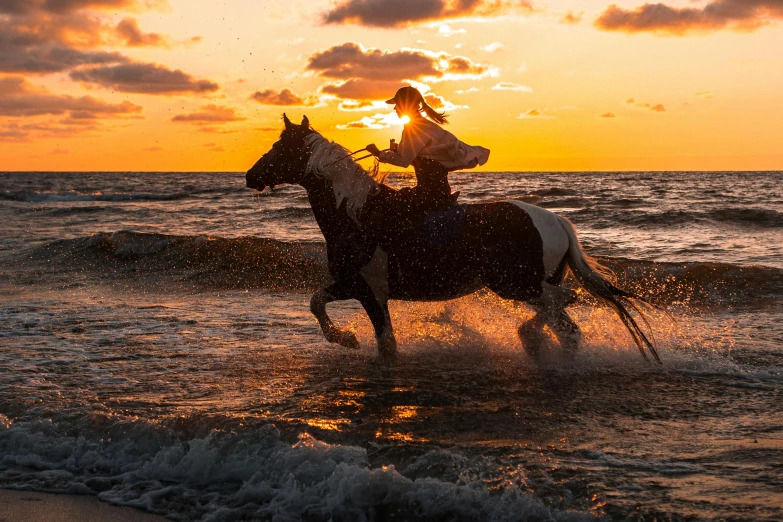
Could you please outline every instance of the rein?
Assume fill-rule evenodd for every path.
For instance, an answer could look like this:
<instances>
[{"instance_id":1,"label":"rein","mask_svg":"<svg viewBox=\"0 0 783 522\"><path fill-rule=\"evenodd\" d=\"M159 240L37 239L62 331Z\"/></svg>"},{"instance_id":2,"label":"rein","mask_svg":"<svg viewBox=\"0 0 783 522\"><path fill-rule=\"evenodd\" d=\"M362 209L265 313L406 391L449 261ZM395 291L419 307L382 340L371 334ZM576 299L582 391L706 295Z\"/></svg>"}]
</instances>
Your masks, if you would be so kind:
<instances>
[{"instance_id":1,"label":"rein","mask_svg":"<svg viewBox=\"0 0 783 522\"><path fill-rule=\"evenodd\" d=\"M366 147L358 150L341 157L322 168L327 168L341 161L361 152L367 151ZM353 161L360 161L374 156L373 154L369 154L356 159ZM391 149L384 149L381 153L387 151Z\"/></svg>"}]
</instances>

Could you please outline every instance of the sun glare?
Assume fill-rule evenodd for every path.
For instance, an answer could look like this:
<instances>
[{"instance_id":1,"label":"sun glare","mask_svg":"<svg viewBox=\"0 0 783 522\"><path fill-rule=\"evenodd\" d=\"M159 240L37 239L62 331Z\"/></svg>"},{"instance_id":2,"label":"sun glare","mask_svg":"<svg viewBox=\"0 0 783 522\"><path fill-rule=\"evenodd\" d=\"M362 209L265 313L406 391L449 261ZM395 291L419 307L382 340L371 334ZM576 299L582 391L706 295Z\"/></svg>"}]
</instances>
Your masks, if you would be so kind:
<instances>
[{"instance_id":1,"label":"sun glare","mask_svg":"<svg viewBox=\"0 0 783 522\"><path fill-rule=\"evenodd\" d=\"M403 116L399 118L400 123L404 125L410 122L410 117L407 115L403 115Z\"/></svg>"}]
</instances>

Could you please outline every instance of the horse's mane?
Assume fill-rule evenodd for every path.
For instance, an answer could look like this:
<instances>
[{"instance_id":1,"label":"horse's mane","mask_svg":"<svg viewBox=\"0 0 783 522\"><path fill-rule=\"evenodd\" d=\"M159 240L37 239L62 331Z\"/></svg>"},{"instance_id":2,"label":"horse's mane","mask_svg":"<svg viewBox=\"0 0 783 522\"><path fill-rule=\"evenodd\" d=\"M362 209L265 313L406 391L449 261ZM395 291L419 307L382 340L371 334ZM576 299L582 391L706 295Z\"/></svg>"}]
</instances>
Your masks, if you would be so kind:
<instances>
[{"instance_id":1,"label":"horse's mane","mask_svg":"<svg viewBox=\"0 0 783 522\"><path fill-rule=\"evenodd\" d=\"M351 152L338 144L328 140L315 131L305 138L305 145L310 151L310 155L307 165L307 171L313 173L316 177L330 179L333 188L337 209L344 203L347 214L358 224L357 213L363 206L369 196L378 192L379 186L377 164L372 175L350 157L345 157Z\"/></svg>"}]
</instances>

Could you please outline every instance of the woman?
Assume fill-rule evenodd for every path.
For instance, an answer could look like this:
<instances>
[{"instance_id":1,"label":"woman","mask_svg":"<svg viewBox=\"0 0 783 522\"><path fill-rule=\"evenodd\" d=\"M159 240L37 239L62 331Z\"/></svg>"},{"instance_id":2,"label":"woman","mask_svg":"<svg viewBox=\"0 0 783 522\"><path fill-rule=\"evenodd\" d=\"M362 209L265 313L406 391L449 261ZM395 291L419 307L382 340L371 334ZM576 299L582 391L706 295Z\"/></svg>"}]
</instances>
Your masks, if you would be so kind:
<instances>
[{"instance_id":1,"label":"woman","mask_svg":"<svg viewBox=\"0 0 783 522\"><path fill-rule=\"evenodd\" d=\"M489 157L490 150L479 146L470 146L460 141L452 134L440 126L447 123L446 115L437 112L425 102L424 98L416 88L408 86L399 89L393 97L385 103L393 104L398 117L408 116L409 121L405 124L400 142L395 150L380 151L374 143L365 148L382 162L405 168L413 164L418 184L408 191L402 189L399 195L407 200L408 211L414 215L409 217L414 219L432 211L444 210L452 206L451 191L448 181L448 171L469 169L486 163ZM421 115L423 111L427 118Z\"/></svg>"}]
</instances>

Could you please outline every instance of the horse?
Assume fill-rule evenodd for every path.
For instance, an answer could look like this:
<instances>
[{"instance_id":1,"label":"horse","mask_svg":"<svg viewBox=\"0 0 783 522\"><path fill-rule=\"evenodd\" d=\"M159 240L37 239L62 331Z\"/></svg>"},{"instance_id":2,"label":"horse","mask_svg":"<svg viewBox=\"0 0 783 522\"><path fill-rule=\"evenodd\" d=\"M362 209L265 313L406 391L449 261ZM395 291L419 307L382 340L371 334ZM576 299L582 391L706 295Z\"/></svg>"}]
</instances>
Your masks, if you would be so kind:
<instances>
[{"instance_id":1,"label":"horse","mask_svg":"<svg viewBox=\"0 0 783 522\"><path fill-rule=\"evenodd\" d=\"M312 128L306 115L300 124L294 124L283 114L284 127L279 139L246 173L246 187L260 191L282 184L298 184L306 190L315 218L326 241L329 271L334 282L314 293L310 302L310 308L328 342L357 349L359 344L354 332L336 327L325 310L329 302L357 299L373 324L380 359L393 360L398 349L388 308L388 300L437 301L455 299L487 288L502 298L527 303L536 311L534 317L521 325L517 332L526 349L535 356L543 338L543 328L549 327L565 352L571 352L578 347L581 336L580 330L565 309L576 300L576 291L561 286L569 270L581 286L600 301L610 306L624 324L645 360L648 352L660 363L658 353L629 310L634 310L647 322L636 301L642 298L615 286L611 272L585 253L573 225L566 219L537 206L514 200L464 205L442 212L430 214L425 220L442 232L434 236L452 236L438 242L418 238L408 232L406 239L390 239L367 227L364 212L376 202L394 199L396 190L378 182L352 158L347 149L326 139ZM394 216L386 229L394 231L394 220L403 216Z\"/></svg>"}]
</instances>

